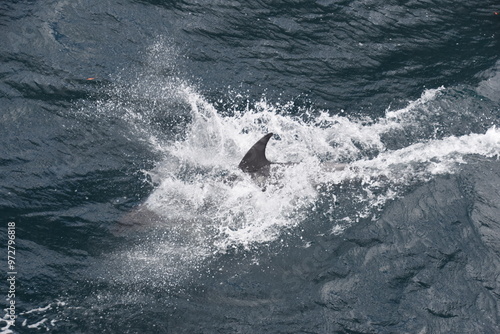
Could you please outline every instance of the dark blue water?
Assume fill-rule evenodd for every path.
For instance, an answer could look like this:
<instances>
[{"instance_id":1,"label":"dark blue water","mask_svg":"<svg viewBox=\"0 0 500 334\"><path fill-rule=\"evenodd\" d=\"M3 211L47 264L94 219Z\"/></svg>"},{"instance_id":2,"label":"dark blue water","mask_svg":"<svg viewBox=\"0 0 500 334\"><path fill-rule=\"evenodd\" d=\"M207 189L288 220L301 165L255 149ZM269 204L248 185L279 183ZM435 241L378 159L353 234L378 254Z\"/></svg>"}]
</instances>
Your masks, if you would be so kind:
<instances>
[{"instance_id":1,"label":"dark blue water","mask_svg":"<svg viewBox=\"0 0 500 334\"><path fill-rule=\"evenodd\" d=\"M499 333L500 259L500 35L500 5L494 1L360 1L177 2L163 1L3 1L0 5L0 212L4 277L15 276L15 296L9 297L10 281L2 283L5 314L0 333ZM267 132L274 132L266 153L271 161L295 163L275 170L264 189L236 167L248 148ZM8 267L8 243L15 229L15 274ZM344 171L330 168L337 163L348 164Z\"/></svg>"}]
</instances>

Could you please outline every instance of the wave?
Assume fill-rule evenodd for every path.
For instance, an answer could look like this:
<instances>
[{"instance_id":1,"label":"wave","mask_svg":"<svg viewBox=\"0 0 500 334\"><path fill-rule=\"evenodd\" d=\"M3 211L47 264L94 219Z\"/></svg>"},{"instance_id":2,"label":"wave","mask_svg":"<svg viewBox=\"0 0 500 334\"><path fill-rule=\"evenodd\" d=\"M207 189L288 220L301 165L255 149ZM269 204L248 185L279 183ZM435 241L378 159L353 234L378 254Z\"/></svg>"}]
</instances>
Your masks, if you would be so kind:
<instances>
[{"instance_id":1,"label":"wave","mask_svg":"<svg viewBox=\"0 0 500 334\"><path fill-rule=\"evenodd\" d=\"M384 117L372 119L369 115L354 117L312 107L296 106L293 102L277 103L263 99L237 103L221 111L205 98L198 88L175 74L175 51L159 41L149 52L148 70L137 75L131 84L118 77L113 88L106 87L108 98L100 101L93 116L118 119L136 137L148 142L150 148L159 155L155 168L144 172L153 182L154 190L139 208L125 218L128 225L146 226L155 232L147 235L147 245L139 245L122 255L135 273L143 264L148 264L161 276L183 262L194 268L214 254L221 254L233 249L254 249L263 244L279 241L284 231L294 231L319 209L323 220L329 222L332 233L339 233L358 220L376 216L388 201L402 195L412 185L430 180L437 174L453 173L472 155L498 159L500 150L500 130L496 128L495 110L484 107L483 98L468 87L425 89L420 98L397 110L387 109ZM277 167L264 190L236 167L250 146L264 134L275 133L268 146L267 156L273 162L295 162L287 167ZM330 165L339 162L349 165L344 171L333 170ZM241 101L245 97L238 95L233 99Z\"/></svg>"}]
</instances>

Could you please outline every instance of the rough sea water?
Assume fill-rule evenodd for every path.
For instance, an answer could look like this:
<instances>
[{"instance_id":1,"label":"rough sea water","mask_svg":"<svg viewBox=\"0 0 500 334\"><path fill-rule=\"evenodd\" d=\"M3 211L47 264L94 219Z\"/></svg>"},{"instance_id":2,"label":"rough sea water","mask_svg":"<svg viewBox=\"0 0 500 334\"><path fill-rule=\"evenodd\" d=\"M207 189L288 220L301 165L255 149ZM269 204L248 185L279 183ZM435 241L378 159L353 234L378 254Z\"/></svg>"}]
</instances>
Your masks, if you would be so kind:
<instances>
[{"instance_id":1,"label":"rough sea water","mask_svg":"<svg viewBox=\"0 0 500 334\"><path fill-rule=\"evenodd\" d=\"M370 0L336 1L91 1L5 1L0 2L0 204L3 319L0 323L1 333L500 333L500 3L496 1L392 1ZM266 154L270 161L292 163L273 166L272 176L261 185L236 167L245 153L262 135L273 132ZM337 162L348 165L343 171L332 168Z\"/></svg>"}]
</instances>

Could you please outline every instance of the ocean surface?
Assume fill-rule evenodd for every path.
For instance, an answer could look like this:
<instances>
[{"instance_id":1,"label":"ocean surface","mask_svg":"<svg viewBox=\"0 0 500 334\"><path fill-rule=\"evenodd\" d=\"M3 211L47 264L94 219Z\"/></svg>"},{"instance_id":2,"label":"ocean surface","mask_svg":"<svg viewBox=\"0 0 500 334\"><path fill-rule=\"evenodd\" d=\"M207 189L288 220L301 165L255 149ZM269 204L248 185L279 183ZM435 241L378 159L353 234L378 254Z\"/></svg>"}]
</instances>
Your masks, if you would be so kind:
<instances>
[{"instance_id":1,"label":"ocean surface","mask_svg":"<svg viewBox=\"0 0 500 334\"><path fill-rule=\"evenodd\" d=\"M3 283L1 333L500 333L500 3L496 1L405 0L179 1L142 0L28 1L0 1L0 210ZM274 132L266 151L270 161L291 163L275 166L264 187L236 167L245 153L263 134ZM337 163L348 164L342 171L330 167Z\"/></svg>"}]
</instances>

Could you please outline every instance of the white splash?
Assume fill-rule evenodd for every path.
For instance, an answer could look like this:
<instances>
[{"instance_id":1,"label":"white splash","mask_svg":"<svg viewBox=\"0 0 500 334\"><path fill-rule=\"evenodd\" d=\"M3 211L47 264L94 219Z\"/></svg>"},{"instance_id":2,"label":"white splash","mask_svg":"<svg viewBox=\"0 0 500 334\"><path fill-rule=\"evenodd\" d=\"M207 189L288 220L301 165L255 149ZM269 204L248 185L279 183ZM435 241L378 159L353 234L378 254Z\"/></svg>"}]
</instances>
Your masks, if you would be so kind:
<instances>
[{"instance_id":1,"label":"white splash","mask_svg":"<svg viewBox=\"0 0 500 334\"><path fill-rule=\"evenodd\" d=\"M147 172L155 183L155 188L139 210L154 216L153 234L148 235L147 243L134 247L121 255L130 270L122 275L125 282L134 272L141 280L142 274L155 275L156 279L176 280L176 268L182 263L198 268L209 256L235 248L250 248L279 239L281 234L300 225L322 204L322 217L331 223L331 233L341 234L345 227L382 209L387 201L398 196L400 189L412 184L428 180L438 174L452 173L472 154L498 158L500 149L500 131L493 125L483 133L468 133L458 136L453 135L453 122L461 117L476 117L473 111L459 111L460 104L443 103L449 90L443 87L425 90L419 98L400 110L387 110L385 116L377 119L359 119L333 114L327 111L295 107L293 102L279 104L266 101L248 101L244 109L234 105L231 110L218 110L201 95L194 86L175 76L159 76L159 67L171 67L172 51L163 47L161 42L152 48L149 70L139 76L136 84L116 86L113 90L115 97L98 105L99 115L108 118L113 115L126 123L141 140L146 140L154 150L162 155L155 168ZM276 167L275 178L270 179L264 190L236 167L244 154L256 141L269 131L276 135L268 144L267 156L271 161L296 163L286 167ZM354 207L344 215L337 214L336 197L343 194ZM349 167L341 171L324 167L337 162L347 163Z\"/></svg>"},{"instance_id":2,"label":"white splash","mask_svg":"<svg viewBox=\"0 0 500 334\"><path fill-rule=\"evenodd\" d=\"M408 121L418 108L435 98L444 88L425 92L419 100L396 112L387 112L388 116L369 123L323 112L313 121L307 123L292 115L289 111L293 105L270 105L261 100L251 109L236 111L232 116L223 116L190 87L185 86L185 98L191 106L193 117L184 141L177 141L164 148L165 158L151 173L159 184L146 202L146 206L169 222L183 222L202 240L209 240L217 250L223 251L229 247L245 247L274 240L286 229L295 227L307 217L309 208L314 206L318 196L318 185L357 179L363 180L363 194L358 201L365 202L364 213L358 213L358 218L368 216L371 209L379 206L398 195L389 185L395 184L399 186L429 179L432 175L452 172L457 165L464 162L464 155L477 154L490 157L499 155L499 131L493 127L484 134L471 134L459 137L452 136L441 139L424 138L421 142L393 151L387 150L382 137L394 129L417 125ZM266 154L271 160L281 162L294 161L294 165L279 169L280 179L271 181L264 191L235 167L249 147L264 134L272 131L279 135L279 140L271 139ZM321 166L338 161L349 162L349 167L343 171L331 171ZM373 195L372 189L389 187L383 194ZM224 178L237 174L237 181L227 182ZM375 157L366 158L365 151L378 152ZM335 221L341 227L342 221Z\"/></svg>"}]
</instances>

